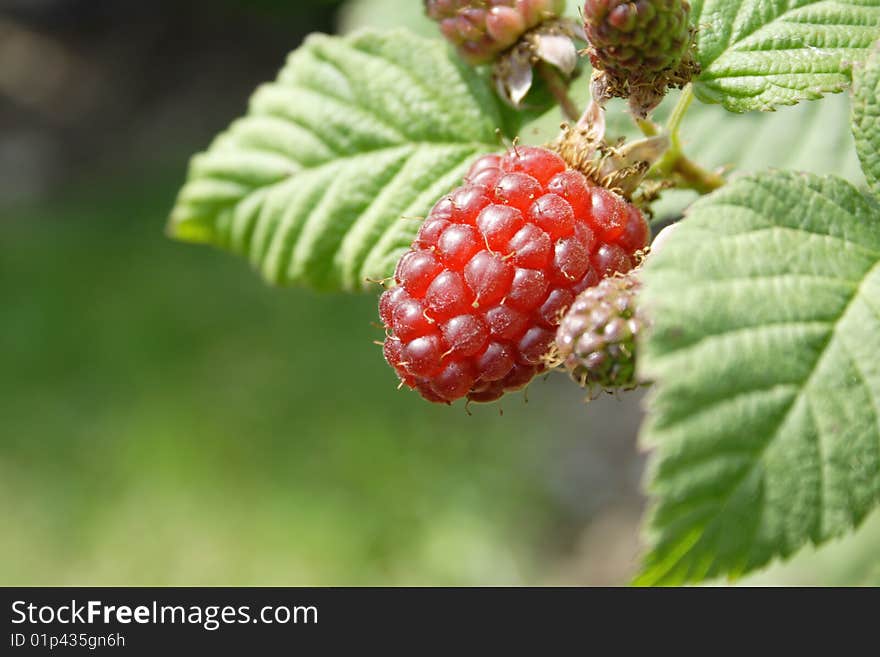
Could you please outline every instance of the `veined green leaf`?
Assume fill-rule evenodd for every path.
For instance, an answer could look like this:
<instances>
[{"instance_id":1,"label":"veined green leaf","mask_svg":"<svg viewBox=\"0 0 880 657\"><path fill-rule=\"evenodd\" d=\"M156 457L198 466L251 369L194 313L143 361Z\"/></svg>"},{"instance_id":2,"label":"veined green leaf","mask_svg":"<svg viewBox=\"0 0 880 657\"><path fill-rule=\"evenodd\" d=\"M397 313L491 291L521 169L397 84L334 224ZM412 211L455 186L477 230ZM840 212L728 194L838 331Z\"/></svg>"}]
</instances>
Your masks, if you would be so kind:
<instances>
[{"instance_id":1,"label":"veined green leaf","mask_svg":"<svg viewBox=\"0 0 880 657\"><path fill-rule=\"evenodd\" d=\"M860 187L865 185L849 126L850 100L847 94L839 94L817 102L807 102L769 112L752 111L741 114L724 114L719 118L718 107L700 104L693 105L683 121L681 132L685 151L690 158L711 169L723 167L732 174L762 171L768 167L837 175ZM654 207L658 217L674 216L698 197L694 191L674 190L664 194ZM719 129L719 120L723 121L723 129Z\"/></svg>"},{"instance_id":2,"label":"veined green leaf","mask_svg":"<svg viewBox=\"0 0 880 657\"><path fill-rule=\"evenodd\" d=\"M705 102L720 103L730 111L769 110L776 106L793 104L806 99L816 99L829 92L839 92L849 84L852 64L866 57L871 46L880 36L880 3L876 0L745 0L741 2L726 0L693 0L691 21L698 28L698 59L703 69L694 88L698 97Z\"/></svg>"},{"instance_id":3,"label":"veined green leaf","mask_svg":"<svg viewBox=\"0 0 880 657\"><path fill-rule=\"evenodd\" d=\"M856 149L859 155L866 178L875 193L880 195L880 47L876 47L867 61L855 69L853 88L853 133L856 143Z\"/></svg>"},{"instance_id":4,"label":"veined green leaf","mask_svg":"<svg viewBox=\"0 0 880 657\"><path fill-rule=\"evenodd\" d=\"M245 256L273 283L304 284L323 290L362 288L368 278L383 278L392 272L394 262L416 233L418 221L439 197L457 184L476 155L500 149L496 131L516 132L515 117L501 106L485 79L451 55L443 43L399 30L388 32L363 31L345 38L313 35L292 55L275 82L259 88L251 100L248 113L217 138L207 151L193 157L188 177L170 218L169 233L180 240L213 244Z\"/></svg>"},{"instance_id":5,"label":"veined green leaf","mask_svg":"<svg viewBox=\"0 0 880 657\"><path fill-rule=\"evenodd\" d=\"M648 487L655 499L649 525L651 546L638 584L679 583L748 572L778 557L787 557L807 543L818 544L857 526L880 499L880 216L875 205L848 183L833 177L777 172L739 179L695 204L662 250L650 259L645 272L645 303L656 324L642 348L642 374L656 381L642 440L655 448Z\"/></svg>"}]
</instances>

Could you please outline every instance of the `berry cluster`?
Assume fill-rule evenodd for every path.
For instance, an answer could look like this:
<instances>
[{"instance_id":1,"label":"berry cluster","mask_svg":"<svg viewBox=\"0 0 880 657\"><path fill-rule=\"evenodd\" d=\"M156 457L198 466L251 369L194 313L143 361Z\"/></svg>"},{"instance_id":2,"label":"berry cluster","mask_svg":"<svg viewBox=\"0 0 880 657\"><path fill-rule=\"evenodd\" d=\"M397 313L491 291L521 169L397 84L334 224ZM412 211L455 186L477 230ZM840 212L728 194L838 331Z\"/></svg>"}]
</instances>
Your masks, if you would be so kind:
<instances>
[{"instance_id":1,"label":"berry cluster","mask_svg":"<svg viewBox=\"0 0 880 657\"><path fill-rule=\"evenodd\" d=\"M546 20L559 16L564 8L565 0L425 0L426 13L432 20L437 21L445 38L456 46L463 58L473 64L480 64L492 61L497 54L514 45L525 32Z\"/></svg>"},{"instance_id":2,"label":"berry cluster","mask_svg":"<svg viewBox=\"0 0 880 657\"><path fill-rule=\"evenodd\" d=\"M382 294L378 307L388 335L384 343L385 356L403 382L431 401L447 403L463 397L480 402L494 401L507 391L521 389L544 368L544 357L551 346L561 315L581 291L598 283L605 276L633 268L634 254L648 243L648 225L639 210L609 190L591 184L582 173L568 168L561 158L545 148L518 147L506 155L484 155L471 168L462 186L440 200L429 213L409 251L400 259L394 277L397 285Z\"/></svg>"},{"instance_id":3,"label":"berry cluster","mask_svg":"<svg viewBox=\"0 0 880 657\"><path fill-rule=\"evenodd\" d=\"M637 304L637 297L640 285L634 270L623 276L615 276L607 278L594 287L582 292L563 318L557 333L556 344L559 358L574 379L584 387L597 386L606 390L632 387L636 385L635 375L636 337L642 330L645 320Z\"/></svg>"}]
</instances>

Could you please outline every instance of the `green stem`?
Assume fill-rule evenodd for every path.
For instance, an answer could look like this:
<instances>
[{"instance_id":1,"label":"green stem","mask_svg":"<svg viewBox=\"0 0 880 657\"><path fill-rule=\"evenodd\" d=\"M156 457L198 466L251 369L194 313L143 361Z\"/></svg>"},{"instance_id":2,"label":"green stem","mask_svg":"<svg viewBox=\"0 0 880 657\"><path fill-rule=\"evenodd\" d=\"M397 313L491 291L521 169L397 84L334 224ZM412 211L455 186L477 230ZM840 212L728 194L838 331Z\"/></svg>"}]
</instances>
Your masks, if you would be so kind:
<instances>
[{"instance_id":1,"label":"green stem","mask_svg":"<svg viewBox=\"0 0 880 657\"><path fill-rule=\"evenodd\" d=\"M681 155L677 160L673 168L673 172L683 181L684 187L692 189L696 191L700 194L707 194L723 186L726 181L720 174L710 171L704 169L685 156Z\"/></svg>"},{"instance_id":2,"label":"green stem","mask_svg":"<svg viewBox=\"0 0 880 657\"><path fill-rule=\"evenodd\" d=\"M573 122L577 122L579 118L580 113L577 107L568 94L568 85L556 69L551 65L542 61L537 66L537 72L546 84L548 89L559 105L567 119Z\"/></svg>"},{"instance_id":3,"label":"green stem","mask_svg":"<svg viewBox=\"0 0 880 657\"><path fill-rule=\"evenodd\" d=\"M658 177L667 178L674 175L678 180L680 186L694 190L701 194L705 194L715 190L725 184L724 178L716 173L708 171L686 157L683 152L680 137L680 129L683 120L694 99L692 87L689 83L684 89L668 120L665 130L670 138L670 147L653 168L653 174ZM646 127L640 122L639 126L645 133ZM649 129L657 130L655 125L645 122L650 124Z\"/></svg>"},{"instance_id":4,"label":"green stem","mask_svg":"<svg viewBox=\"0 0 880 657\"><path fill-rule=\"evenodd\" d=\"M635 121L644 136L649 137L655 136L659 134L660 130L658 125L647 119L636 118Z\"/></svg>"},{"instance_id":5,"label":"green stem","mask_svg":"<svg viewBox=\"0 0 880 657\"><path fill-rule=\"evenodd\" d=\"M689 84L682 93L668 120L665 131L669 135L670 141L670 146L662 158L655 166L655 170L661 174L668 175L674 170L676 162L682 155L682 151L679 132L683 119L693 100L693 92Z\"/></svg>"},{"instance_id":6,"label":"green stem","mask_svg":"<svg viewBox=\"0 0 880 657\"><path fill-rule=\"evenodd\" d=\"M694 97L692 87L689 83L683 91L667 123L666 129L672 137L674 143L678 143L679 132L681 124L686 113L692 104Z\"/></svg>"}]
</instances>

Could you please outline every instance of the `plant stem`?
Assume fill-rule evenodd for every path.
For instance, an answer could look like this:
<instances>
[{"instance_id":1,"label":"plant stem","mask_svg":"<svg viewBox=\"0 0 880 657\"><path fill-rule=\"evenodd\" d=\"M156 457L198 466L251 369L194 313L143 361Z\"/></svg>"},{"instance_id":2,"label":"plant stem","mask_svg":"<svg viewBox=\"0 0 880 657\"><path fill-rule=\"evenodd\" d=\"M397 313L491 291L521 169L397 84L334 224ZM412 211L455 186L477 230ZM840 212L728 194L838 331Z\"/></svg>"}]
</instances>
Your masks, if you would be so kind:
<instances>
[{"instance_id":1,"label":"plant stem","mask_svg":"<svg viewBox=\"0 0 880 657\"><path fill-rule=\"evenodd\" d=\"M723 186L726 181L720 174L704 169L691 160L680 154L673 167L673 172L679 176L686 184L682 186L695 190L700 194L707 194Z\"/></svg>"},{"instance_id":2,"label":"plant stem","mask_svg":"<svg viewBox=\"0 0 880 657\"><path fill-rule=\"evenodd\" d=\"M708 171L686 157L683 153L680 138L680 129L684 116L693 102L694 96L692 87L689 83L684 89L668 120L665 130L669 135L670 141L670 147L653 168L653 173L660 177L668 177L674 174L679 180L680 186L694 190L701 194L706 194L724 185L725 181L722 176L712 171ZM648 121L638 121L639 126L646 135L650 129L656 132L656 126Z\"/></svg>"},{"instance_id":3,"label":"plant stem","mask_svg":"<svg viewBox=\"0 0 880 657\"><path fill-rule=\"evenodd\" d=\"M547 85L548 89L559 105L567 119L574 122L578 121L580 114L577 107L568 94L568 86L557 70L551 65L542 61L537 66L537 72Z\"/></svg>"},{"instance_id":4,"label":"plant stem","mask_svg":"<svg viewBox=\"0 0 880 657\"><path fill-rule=\"evenodd\" d=\"M679 147L679 132L681 124L686 113L692 104L694 97L692 85L688 84L683 91L667 123L666 128L670 135L673 143L673 148Z\"/></svg>"},{"instance_id":5,"label":"plant stem","mask_svg":"<svg viewBox=\"0 0 880 657\"><path fill-rule=\"evenodd\" d=\"M648 119L644 119L636 118L635 121L644 136L649 137L655 136L659 134L659 126Z\"/></svg>"}]
</instances>

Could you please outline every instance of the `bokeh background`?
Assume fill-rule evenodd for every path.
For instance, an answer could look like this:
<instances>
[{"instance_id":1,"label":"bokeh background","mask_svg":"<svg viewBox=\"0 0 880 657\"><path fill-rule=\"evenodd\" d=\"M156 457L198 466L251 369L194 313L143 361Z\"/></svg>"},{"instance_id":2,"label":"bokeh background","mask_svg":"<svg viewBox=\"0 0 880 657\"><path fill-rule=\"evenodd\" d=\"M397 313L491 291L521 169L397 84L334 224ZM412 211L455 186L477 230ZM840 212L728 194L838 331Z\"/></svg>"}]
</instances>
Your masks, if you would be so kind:
<instances>
[{"instance_id":1,"label":"bokeh background","mask_svg":"<svg viewBox=\"0 0 880 657\"><path fill-rule=\"evenodd\" d=\"M274 76L285 56L309 31L343 32L366 25L405 25L430 34L419 0L188 0L0 0L0 519L0 585L328 585L623 584L637 568L644 460L635 442L641 415L639 393L584 402L584 394L560 375L550 376L499 405L436 407L400 390L376 346L375 297L331 295L268 287L239 260L209 249L172 243L163 236L164 222L191 155L242 111L254 86ZM880 584L880 519L876 514L855 536L744 580L756 584Z\"/></svg>"}]
</instances>

